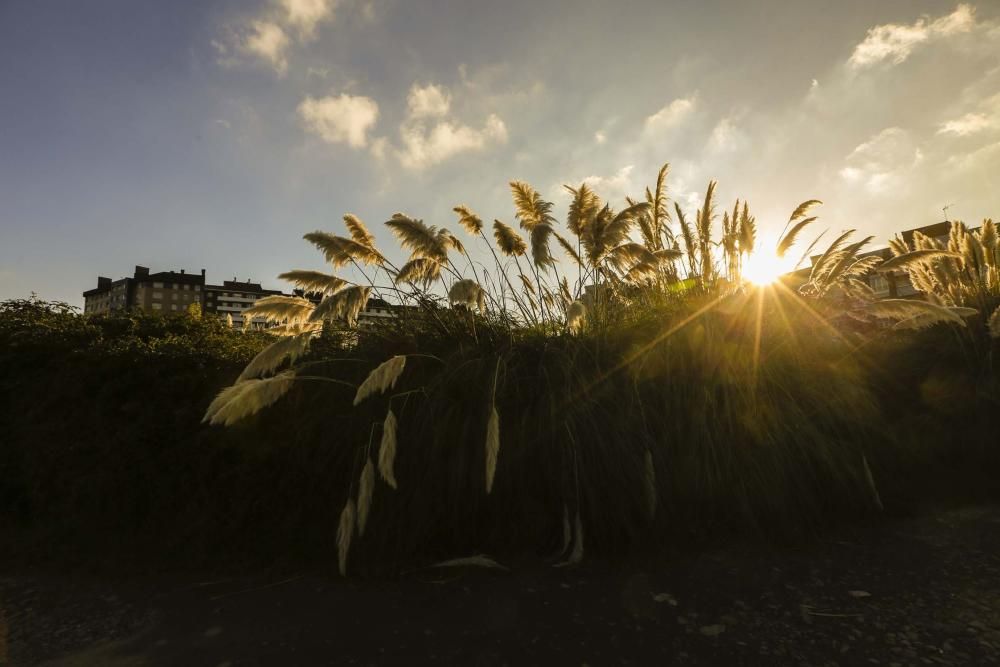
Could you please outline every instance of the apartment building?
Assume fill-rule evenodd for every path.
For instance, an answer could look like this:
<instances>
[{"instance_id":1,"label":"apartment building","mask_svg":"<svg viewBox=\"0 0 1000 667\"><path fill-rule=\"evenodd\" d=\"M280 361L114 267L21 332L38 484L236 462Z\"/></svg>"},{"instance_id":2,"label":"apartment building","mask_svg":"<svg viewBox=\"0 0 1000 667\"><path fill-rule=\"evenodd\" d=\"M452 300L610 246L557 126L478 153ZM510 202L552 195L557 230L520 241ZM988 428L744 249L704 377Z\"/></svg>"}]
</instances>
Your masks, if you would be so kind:
<instances>
[{"instance_id":1,"label":"apartment building","mask_svg":"<svg viewBox=\"0 0 1000 667\"><path fill-rule=\"evenodd\" d=\"M265 289L260 284L252 282L248 279L244 281L238 281L234 276L233 280L223 281L222 285L206 285L205 290L205 298L203 306L203 314L214 314L224 319L229 315L232 319L234 327L245 328L243 312L255 304L258 299L268 296L284 294L279 290ZM262 328L267 325L264 318L256 317L249 324L250 328Z\"/></svg>"},{"instance_id":2,"label":"apartment building","mask_svg":"<svg viewBox=\"0 0 1000 667\"><path fill-rule=\"evenodd\" d=\"M122 310L138 309L149 312L184 312L193 304L202 302L205 279L205 269L201 270L200 274L188 273L184 270L151 273L148 267L136 265L132 276L116 280L99 276L97 287L83 293L85 314L99 314Z\"/></svg>"}]
</instances>

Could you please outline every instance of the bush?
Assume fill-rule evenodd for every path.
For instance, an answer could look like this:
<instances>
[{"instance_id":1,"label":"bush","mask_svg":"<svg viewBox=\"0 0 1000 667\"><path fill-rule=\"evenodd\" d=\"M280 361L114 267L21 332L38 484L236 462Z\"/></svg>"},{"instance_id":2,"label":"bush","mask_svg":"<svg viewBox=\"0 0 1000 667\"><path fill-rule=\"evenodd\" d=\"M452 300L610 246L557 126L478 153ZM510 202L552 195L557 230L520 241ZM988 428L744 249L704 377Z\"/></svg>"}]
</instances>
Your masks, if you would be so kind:
<instances>
[{"instance_id":1,"label":"bush","mask_svg":"<svg viewBox=\"0 0 1000 667\"><path fill-rule=\"evenodd\" d=\"M84 318L59 304L20 300L0 305L0 390L5 408L0 463L0 520L12 527L3 556L112 567L177 567L244 564L335 565L337 516L356 487L366 455L376 459L383 421L390 405L398 418L397 491L377 479L368 530L351 545L350 568L362 572L482 551L509 558L558 553L579 512L587 555L617 556L649 545L693 546L724 538L796 539L837 521L877 515L879 501L891 512L906 512L926 502L990 497L999 462L989 421L998 400L993 346L941 327L901 336L832 328L794 299L767 300L758 337L756 306L701 312L704 303L668 304L633 313L620 326L580 336L515 332L459 311L440 311L451 336L420 320L365 331L352 347L326 333L299 366L346 383L301 381L278 404L228 429L200 424L207 404L265 344L266 335L236 333L210 319L132 315ZM354 391L374 366L397 354L410 355L395 391L352 406ZM485 494L487 421L494 405L500 417L500 448L492 493Z\"/></svg>"}]
</instances>

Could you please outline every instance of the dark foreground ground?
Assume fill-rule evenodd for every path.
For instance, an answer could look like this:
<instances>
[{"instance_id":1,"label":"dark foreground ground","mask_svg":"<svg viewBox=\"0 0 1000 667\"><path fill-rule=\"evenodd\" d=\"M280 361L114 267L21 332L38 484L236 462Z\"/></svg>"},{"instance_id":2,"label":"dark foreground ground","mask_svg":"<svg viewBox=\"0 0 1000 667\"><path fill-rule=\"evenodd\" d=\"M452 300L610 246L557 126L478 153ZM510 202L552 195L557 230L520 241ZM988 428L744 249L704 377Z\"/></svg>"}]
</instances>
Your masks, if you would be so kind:
<instances>
[{"instance_id":1,"label":"dark foreground ground","mask_svg":"<svg viewBox=\"0 0 1000 667\"><path fill-rule=\"evenodd\" d=\"M15 665L310 665L317 664L583 665L634 664L734 665L984 665L1000 663L1000 507L943 512L874 529L856 529L801 549L761 551L745 548L707 554L638 560L613 567L591 564L572 570L537 567L513 573L461 570L424 570L394 582L347 581L311 576L218 578L167 577L113 581L14 573L0 578L0 661Z\"/></svg>"}]
</instances>

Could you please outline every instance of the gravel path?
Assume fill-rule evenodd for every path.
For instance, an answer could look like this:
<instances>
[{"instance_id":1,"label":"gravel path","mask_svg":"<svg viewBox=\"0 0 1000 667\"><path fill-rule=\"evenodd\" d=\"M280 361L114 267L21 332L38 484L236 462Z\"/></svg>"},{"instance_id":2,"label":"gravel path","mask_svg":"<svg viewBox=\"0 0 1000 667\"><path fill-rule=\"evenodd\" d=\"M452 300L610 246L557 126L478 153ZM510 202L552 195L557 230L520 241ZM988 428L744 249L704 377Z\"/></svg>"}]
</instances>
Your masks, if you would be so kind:
<instances>
[{"instance_id":1,"label":"gravel path","mask_svg":"<svg viewBox=\"0 0 1000 667\"><path fill-rule=\"evenodd\" d=\"M798 550L736 551L638 561L612 569L591 564L573 570L542 568L506 573L487 571L425 571L394 582L357 582L310 576L213 580L173 577L119 581L73 580L51 576L16 574L0 578L0 664L23 665L299 665L332 664L568 665L649 664L722 665L1000 665L1000 508L975 508L929 515L875 531L858 531Z\"/></svg>"}]
</instances>

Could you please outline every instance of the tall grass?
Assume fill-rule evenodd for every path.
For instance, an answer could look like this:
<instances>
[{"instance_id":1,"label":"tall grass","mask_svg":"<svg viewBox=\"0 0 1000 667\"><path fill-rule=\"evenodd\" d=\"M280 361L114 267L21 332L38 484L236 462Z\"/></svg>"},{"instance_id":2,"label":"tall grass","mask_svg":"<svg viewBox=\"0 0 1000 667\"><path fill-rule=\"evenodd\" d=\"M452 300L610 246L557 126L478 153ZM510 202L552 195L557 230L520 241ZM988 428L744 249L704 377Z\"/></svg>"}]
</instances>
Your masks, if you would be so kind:
<instances>
[{"instance_id":1,"label":"tall grass","mask_svg":"<svg viewBox=\"0 0 1000 667\"><path fill-rule=\"evenodd\" d=\"M873 237L852 241L853 229L840 234L813 263L808 279L796 294L786 288L751 289L742 277L743 261L757 251L785 255L817 217L807 215L820 201L810 199L795 208L774 250L757 247L757 222L745 201L717 216L714 180L692 222L675 206L679 231L672 230L664 167L644 199L615 210L585 184L574 187L564 228L539 192L521 180L509 183L518 230L496 219L492 246L480 217L465 204L454 209L466 234L488 245L495 266L478 270L457 234L397 212L385 223L410 257L398 269L375 244L375 238L355 215L344 216L349 237L319 231L305 235L335 268L352 266L362 281L302 269L282 274L300 287L325 293L318 306L305 299L274 297L261 300L249 313L274 321L279 339L252 362L236 384L220 393L204 417L207 422L231 424L272 404L299 382L322 382L357 391L335 443L350 454L338 533L339 567L345 573L354 533L361 538L370 512L383 503L412 518L393 522L394 538L402 554L422 543L453 546L523 540L555 544L563 526L562 555L578 562L586 544L611 549L664 535L665 526L703 523L768 532L797 531L831 514L879 510L884 506L867 449L880 441L876 399L865 379L864 359L834 321L846 314L857 320L897 319L897 328L922 328L947 321L962 326L974 311L932 292L930 301L877 300L865 280L882 259L861 254ZM391 325L359 330L345 347L307 355L310 344L356 325L361 307L372 292L412 307ZM912 270L929 262L978 261L989 285L996 259L983 259L983 241L955 240L964 252L917 249L886 264ZM360 359L371 369L364 378L336 363ZM570 263L560 271L553 240ZM382 484L375 484L373 459L379 462Z\"/></svg>"}]
</instances>

